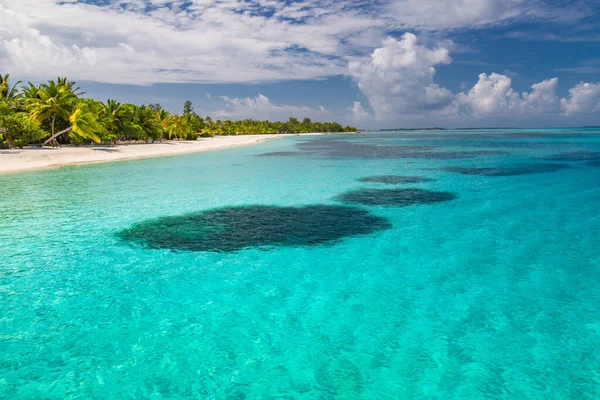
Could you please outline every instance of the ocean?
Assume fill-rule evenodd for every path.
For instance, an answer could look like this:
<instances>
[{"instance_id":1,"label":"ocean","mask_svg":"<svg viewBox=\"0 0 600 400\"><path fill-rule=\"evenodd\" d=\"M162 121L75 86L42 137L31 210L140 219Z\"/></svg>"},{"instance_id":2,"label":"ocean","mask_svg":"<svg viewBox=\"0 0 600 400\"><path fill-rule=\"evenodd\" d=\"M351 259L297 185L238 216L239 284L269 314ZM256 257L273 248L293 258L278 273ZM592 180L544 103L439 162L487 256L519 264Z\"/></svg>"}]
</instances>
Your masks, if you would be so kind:
<instances>
[{"instance_id":1,"label":"ocean","mask_svg":"<svg viewBox=\"0 0 600 400\"><path fill-rule=\"evenodd\" d=\"M0 176L0 399L600 399L600 129L529 130L408 131L316 136L290 136L253 146L180 156L81 166Z\"/></svg>"}]
</instances>

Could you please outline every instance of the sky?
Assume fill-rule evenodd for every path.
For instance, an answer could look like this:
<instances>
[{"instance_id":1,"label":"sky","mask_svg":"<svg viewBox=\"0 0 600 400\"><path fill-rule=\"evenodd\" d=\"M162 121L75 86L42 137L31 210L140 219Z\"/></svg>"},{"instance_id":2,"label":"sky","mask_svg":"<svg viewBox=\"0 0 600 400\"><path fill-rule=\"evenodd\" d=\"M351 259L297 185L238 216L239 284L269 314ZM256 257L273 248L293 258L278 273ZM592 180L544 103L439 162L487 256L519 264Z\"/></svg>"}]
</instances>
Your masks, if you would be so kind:
<instances>
[{"instance_id":1,"label":"sky","mask_svg":"<svg viewBox=\"0 0 600 400\"><path fill-rule=\"evenodd\" d=\"M470 127L540 127L600 125L600 0L184 0L0 0L0 72L16 79L38 83L61 75L77 81L88 96L101 100L112 99L139 104L159 103L171 112L181 112L185 100L191 100L198 114L220 119L261 119L284 120L291 117L340 122L361 128Z\"/></svg>"}]
</instances>

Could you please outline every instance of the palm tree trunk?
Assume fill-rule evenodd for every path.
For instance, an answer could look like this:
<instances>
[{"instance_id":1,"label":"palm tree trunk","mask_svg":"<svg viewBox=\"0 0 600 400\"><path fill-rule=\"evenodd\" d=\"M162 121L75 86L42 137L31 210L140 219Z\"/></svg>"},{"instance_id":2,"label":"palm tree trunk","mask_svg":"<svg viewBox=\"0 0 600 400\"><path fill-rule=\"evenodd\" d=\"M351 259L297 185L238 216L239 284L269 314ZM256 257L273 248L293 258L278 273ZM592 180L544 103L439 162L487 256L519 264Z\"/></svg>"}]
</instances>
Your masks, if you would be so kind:
<instances>
[{"instance_id":1,"label":"palm tree trunk","mask_svg":"<svg viewBox=\"0 0 600 400\"><path fill-rule=\"evenodd\" d=\"M54 134L48 139L41 144L41 147L45 146L47 144L51 141L57 141L54 139L60 135L68 132L72 130L72 127L70 127L66 129L61 131Z\"/></svg>"},{"instance_id":2,"label":"palm tree trunk","mask_svg":"<svg viewBox=\"0 0 600 400\"><path fill-rule=\"evenodd\" d=\"M55 122L56 116L55 114L52 118L51 131L52 134L51 135L52 147L60 147L60 145L56 139L56 136L59 136L60 134L59 135L55 135ZM42 146L46 144L48 142L45 142Z\"/></svg>"}]
</instances>

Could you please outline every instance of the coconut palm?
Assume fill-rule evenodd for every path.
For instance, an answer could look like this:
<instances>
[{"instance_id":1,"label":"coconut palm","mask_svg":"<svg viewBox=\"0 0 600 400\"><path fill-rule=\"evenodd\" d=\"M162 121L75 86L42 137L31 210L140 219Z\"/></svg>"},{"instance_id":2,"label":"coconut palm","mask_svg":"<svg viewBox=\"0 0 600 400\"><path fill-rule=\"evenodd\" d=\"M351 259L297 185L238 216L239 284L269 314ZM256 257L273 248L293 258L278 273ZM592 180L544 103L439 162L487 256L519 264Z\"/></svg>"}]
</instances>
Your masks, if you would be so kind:
<instances>
[{"instance_id":1,"label":"coconut palm","mask_svg":"<svg viewBox=\"0 0 600 400\"><path fill-rule=\"evenodd\" d=\"M68 121L70 125L69 127L54 134L40 146L44 146L54 140L59 136L66 133L73 133L82 138L91 140L98 143L102 140L97 136L103 132L104 128L98 121L97 114L91 109L89 105L83 103L78 105L70 115Z\"/></svg>"},{"instance_id":2,"label":"coconut palm","mask_svg":"<svg viewBox=\"0 0 600 400\"><path fill-rule=\"evenodd\" d=\"M26 99L27 108L30 112L30 117L41 122L49 119L51 126L51 137L42 144L44 145L50 142L54 145L59 145L55 138L63 133L56 134L55 129L56 119L59 118L66 122L70 121L70 117L75 111L78 99L77 95L72 90L71 85L62 81L56 82L50 81L46 84L42 84L38 89L35 97Z\"/></svg>"},{"instance_id":3,"label":"coconut palm","mask_svg":"<svg viewBox=\"0 0 600 400\"><path fill-rule=\"evenodd\" d=\"M50 81L46 84L42 84L37 91L30 90L36 97L27 97L25 102L30 113L30 118L39 121L50 121L51 131L51 137L41 144L43 146L49 143L58 146L57 137L66 133L72 133L84 139L89 139L97 142L101 141L98 135L102 132L102 127L98 122L98 114L87 103L78 99L78 95L81 94L80 89L75 86L75 82L71 82L64 78L58 78L57 82ZM69 125L66 129L56 132L56 124L57 118Z\"/></svg>"},{"instance_id":4,"label":"coconut palm","mask_svg":"<svg viewBox=\"0 0 600 400\"><path fill-rule=\"evenodd\" d=\"M4 75L0 74L0 99L8 100L15 99L18 95L18 91L17 86L23 82L17 81L14 85L10 86L9 81L10 75L6 74Z\"/></svg>"},{"instance_id":5,"label":"coconut palm","mask_svg":"<svg viewBox=\"0 0 600 400\"><path fill-rule=\"evenodd\" d=\"M193 129L191 125L189 120L188 115L181 116L177 114L173 114L168 118L167 127L168 138L177 137L181 139L185 139L189 135L193 133Z\"/></svg>"},{"instance_id":6,"label":"coconut palm","mask_svg":"<svg viewBox=\"0 0 600 400\"><path fill-rule=\"evenodd\" d=\"M9 74L4 75L0 74L0 101L4 101L14 110L18 110L20 107L20 101L21 97L22 97L17 88L18 85L22 83L21 81L17 81L12 87L9 83Z\"/></svg>"},{"instance_id":7,"label":"coconut palm","mask_svg":"<svg viewBox=\"0 0 600 400\"><path fill-rule=\"evenodd\" d=\"M101 108L98 113L99 122L105 127L108 139L113 140L117 138L124 130L124 125L126 121L126 117L123 105L115 100L108 99L106 104L100 102Z\"/></svg>"},{"instance_id":8,"label":"coconut palm","mask_svg":"<svg viewBox=\"0 0 600 400\"><path fill-rule=\"evenodd\" d=\"M171 117L170 113L163 109L159 109L161 110L156 110L156 119L161 130L161 140L165 137L165 133L167 133L170 123L170 117Z\"/></svg>"},{"instance_id":9,"label":"coconut palm","mask_svg":"<svg viewBox=\"0 0 600 400\"><path fill-rule=\"evenodd\" d=\"M161 131L158 122L156 113L151 109L145 106L136 106L134 109L134 123L141 128L145 139L149 138L154 139L159 139L161 135Z\"/></svg>"},{"instance_id":10,"label":"coconut palm","mask_svg":"<svg viewBox=\"0 0 600 400\"><path fill-rule=\"evenodd\" d=\"M34 99L39 99L39 94L40 88L32 83L30 81L27 86L23 86L21 90L22 97L25 104L29 103Z\"/></svg>"}]
</instances>

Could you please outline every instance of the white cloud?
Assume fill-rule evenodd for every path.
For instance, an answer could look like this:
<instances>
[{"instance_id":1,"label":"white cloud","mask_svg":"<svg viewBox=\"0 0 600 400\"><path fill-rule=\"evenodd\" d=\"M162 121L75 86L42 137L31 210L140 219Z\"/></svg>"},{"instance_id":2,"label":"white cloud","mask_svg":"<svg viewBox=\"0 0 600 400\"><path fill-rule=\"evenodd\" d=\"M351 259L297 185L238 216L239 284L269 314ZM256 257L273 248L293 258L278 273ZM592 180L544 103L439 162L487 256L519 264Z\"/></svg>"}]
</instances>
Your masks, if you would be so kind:
<instances>
[{"instance_id":1,"label":"white cloud","mask_svg":"<svg viewBox=\"0 0 600 400\"><path fill-rule=\"evenodd\" d=\"M598 11L593 5L587 5L583 2L554 2L533 0L390 0L384 10L393 15L396 22L402 27L411 29L430 30L442 30L479 27L489 25L495 25L517 21L573 22L592 15Z\"/></svg>"},{"instance_id":2,"label":"white cloud","mask_svg":"<svg viewBox=\"0 0 600 400\"><path fill-rule=\"evenodd\" d=\"M479 75L479 80L468 93L461 93L456 96L455 105L462 115L484 116L507 115L533 115L554 114L560 112L560 101L556 92L559 79L553 78L531 85L531 92L524 92L520 95L512 89L512 80L509 76L493 73L489 75L483 73Z\"/></svg>"},{"instance_id":3,"label":"white cloud","mask_svg":"<svg viewBox=\"0 0 600 400\"><path fill-rule=\"evenodd\" d=\"M363 0L307 0L292 3L274 0L113 0L96 4L75 0L0 0L0 70L30 78L49 78L64 74L74 79L116 83L147 84L162 82L254 82L290 79L314 79L344 73L348 61L373 47L390 31L414 29L441 30L467 28L517 19L534 19L554 20L559 15L578 16L581 10L575 6L549 6L545 0L393 0L381 2L367 2ZM434 99L448 95L440 88L431 87L429 93Z\"/></svg>"},{"instance_id":4,"label":"white cloud","mask_svg":"<svg viewBox=\"0 0 600 400\"><path fill-rule=\"evenodd\" d=\"M237 98L232 98L225 96L222 97L226 104L226 109L213 112L212 114L215 118L232 119L243 119L248 118L253 119L286 120L290 117L303 118L308 117L315 120L324 120L330 114L322 105L315 109L304 106L278 105L271 102L268 97L258 93L257 97Z\"/></svg>"},{"instance_id":5,"label":"white cloud","mask_svg":"<svg viewBox=\"0 0 600 400\"><path fill-rule=\"evenodd\" d=\"M370 119L371 117L367 111L365 110L360 101L355 101L352 107L349 107L350 113L351 111L351 116L352 120L357 121L362 121Z\"/></svg>"},{"instance_id":6,"label":"white cloud","mask_svg":"<svg viewBox=\"0 0 600 400\"><path fill-rule=\"evenodd\" d=\"M450 63L449 49L443 47L429 48L419 44L416 36L411 33L407 33L399 40L389 37L384 41L382 47L376 49L369 58L349 62L349 74L357 83L359 88L366 96L377 117L382 118L388 115L408 113L421 109L441 109L451 101L453 96L451 92L434 83L435 65Z\"/></svg>"},{"instance_id":7,"label":"white cloud","mask_svg":"<svg viewBox=\"0 0 600 400\"><path fill-rule=\"evenodd\" d=\"M582 82L569 90L569 97L561 99L561 103L564 111L567 115L582 113L595 113L600 112L600 83L584 83Z\"/></svg>"},{"instance_id":8,"label":"white cloud","mask_svg":"<svg viewBox=\"0 0 600 400\"><path fill-rule=\"evenodd\" d=\"M532 115L553 114L559 112L561 107L561 104L556 92L558 84L558 78L552 78L535 84L531 86L532 90L530 93L523 92L520 106L520 110L523 114Z\"/></svg>"},{"instance_id":9,"label":"white cloud","mask_svg":"<svg viewBox=\"0 0 600 400\"><path fill-rule=\"evenodd\" d=\"M429 47L418 44L416 35L406 33L400 41L389 38L367 58L349 62L348 74L353 77L359 88L367 98L378 120L391 120L398 117L416 119L430 117L441 119L496 117L502 116L519 117L550 115L568 115L580 113L591 113L600 111L600 84L582 83L571 89L569 98L561 100L557 94L558 78L551 78L532 85L529 92L518 93L513 89L511 77L505 74L493 73L479 75L477 83L467 91L455 94L434 82L435 66L451 62L448 48L441 46ZM358 101L350 109L355 120L362 120L368 115Z\"/></svg>"},{"instance_id":10,"label":"white cloud","mask_svg":"<svg viewBox=\"0 0 600 400\"><path fill-rule=\"evenodd\" d=\"M505 75L493 73L489 75L483 73L479 75L479 81L472 87L468 93L461 93L457 95L456 101L462 114L481 115L493 115L509 113L518 111L519 103L520 99L518 94L513 91L511 78Z\"/></svg>"}]
</instances>

